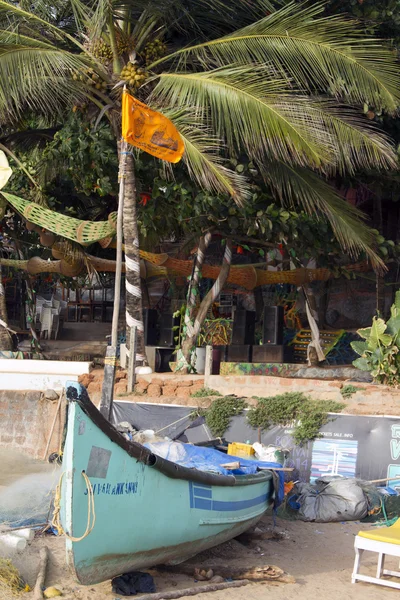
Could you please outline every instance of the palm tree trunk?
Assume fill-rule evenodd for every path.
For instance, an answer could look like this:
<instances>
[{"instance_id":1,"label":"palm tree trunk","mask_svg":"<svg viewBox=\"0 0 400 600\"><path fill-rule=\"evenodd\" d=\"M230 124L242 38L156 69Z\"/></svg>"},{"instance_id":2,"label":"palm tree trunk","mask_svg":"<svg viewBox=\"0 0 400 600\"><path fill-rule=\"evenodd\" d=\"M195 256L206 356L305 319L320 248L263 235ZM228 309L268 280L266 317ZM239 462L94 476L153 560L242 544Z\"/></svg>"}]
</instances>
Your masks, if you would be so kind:
<instances>
[{"instance_id":1,"label":"palm tree trunk","mask_svg":"<svg viewBox=\"0 0 400 600\"><path fill-rule=\"evenodd\" d=\"M318 313L316 305L316 301L314 291L311 286L303 286L303 290L305 297L307 319L310 327L312 340L308 346L307 351L307 358L310 366L318 366L318 363L325 361L325 356L321 346L318 319Z\"/></svg>"},{"instance_id":2,"label":"palm tree trunk","mask_svg":"<svg viewBox=\"0 0 400 600\"><path fill-rule=\"evenodd\" d=\"M178 362L179 368L183 373L187 373L190 362L191 352L195 342L196 335L194 335L194 318L199 290L199 283L201 276L206 251L212 239L212 234L208 232L200 237L192 272L188 288L187 296L186 309L184 319L184 334L182 338L182 348Z\"/></svg>"},{"instance_id":3,"label":"palm tree trunk","mask_svg":"<svg viewBox=\"0 0 400 600\"><path fill-rule=\"evenodd\" d=\"M6 302L5 291L4 287L2 283L2 268L0 264L0 351L8 351L13 349L12 339L10 334L7 328L8 326L8 322L6 306Z\"/></svg>"},{"instance_id":4,"label":"palm tree trunk","mask_svg":"<svg viewBox=\"0 0 400 600\"><path fill-rule=\"evenodd\" d=\"M206 318L209 309L213 302L217 299L225 284L228 278L232 260L232 242L228 239L226 243L222 266L219 274L213 286L202 301L196 316L192 329L191 334L186 337L182 345L182 354L187 364L190 365L191 353L193 346L195 345L196 339Z\"/></svg>"},{"instance_id":5,"label":"palm tree trunk","mask_svg":"<svg viewBox=\"0 0 400 600\"><path fill-rule=\"evenodd\" d=\"M210 243L212 236L208 231L205 235L200 237L195 260L194 263L193 270L189 284L187 296L187 305L185 315L185 323L187 336L190 336L193 328L193 318L196 306L196 302L199 292L199 282L206 251Z\"/></svg>"},{"instance_id":6,"label":"palm tree trunk","mask_svg":"<svg viewBox=\"0 0 400 600\"><path fill-rule=\"evenodd\" d=\"M130 337L130 327L137 327L137 345L136 362L148 365L145 353L144 336L144 329L142 309L142 298L140 270L139 242L137 216L136 189L136 182L134 164L134 160L132 154L128 154L126 163L123 228L125 248L126 286L126 324L127 340L126 345L129 349Z\"/></svg>"}]
</instances>

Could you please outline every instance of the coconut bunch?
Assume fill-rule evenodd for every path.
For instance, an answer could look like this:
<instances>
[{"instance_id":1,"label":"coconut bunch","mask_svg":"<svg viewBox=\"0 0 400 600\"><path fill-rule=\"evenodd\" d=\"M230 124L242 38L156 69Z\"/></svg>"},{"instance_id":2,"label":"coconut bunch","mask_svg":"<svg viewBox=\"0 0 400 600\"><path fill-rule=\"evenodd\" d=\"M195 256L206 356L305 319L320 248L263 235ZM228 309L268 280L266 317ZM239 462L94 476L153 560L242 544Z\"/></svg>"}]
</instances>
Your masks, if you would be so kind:
<instances>
[{"instance_id":1,"label":"coconut bunch","mask_svg":"<svg viewBox=\"0 0 400 600\"><path fill-rule=\"evenodd\" d=\"M131 89L135 90L139 88L146 80L148 76L144 68L141 67L137 64L131 63L133 62L128 62L123 68L121 72L121 77Z\"/></svg>"},{"instance_id":2,"label":"coconut bunch","mask_svg":"<svg viewBox=\"0 0 400 600\"><path fill-rule=\"evenodd\" d=\"M148 42L144 48L143 54L143 58L146 64L149 64L165 55L166 51L166 45L159 39L155 39L154 41Z\"/></svg>"},{"instance_id":3,"label":"coconut bunch","mask_svg":"<svg viewBox=\"0 0 400 600\"><path fill-rule=\"evenodd\" d=\"M89 44L89 50L93 55L94 57L106 62L112 61L113 57L112 49L110 44L105 41L101 38L92 40Z\"/></svg>"},{"instance_id":4,"label":"coconut bunch","mask_svg":"<svg viewBox=\"0 0 400 600\"><path fill-rule=\"evenodd\" d=\"M135 42L133 38L129 35L125 34L121 31L117 31L116 35L118 56L122 56L121 55L130 53L135 48Z\"/></svg>"},{"instance_id":5,"label":"coconut bunch","mask_svg":"<svg viewBox=\"0 0 400 600\"><path fill-rule=\"evenodd\" d=\"M94 69L89 68L81 71L74 72L72 77L75 81L79 81L87 85L95 87L95 89L103 91L107 89L107 82L102 79L100 75L93 70Z\"/></svg>"},{"instance_id":6,"label":"coconut bunch","mask_svg":"<svg viewBox=\"0 0 400 600\"><path fill-rule=\"evenodd\" d=\"M113 54L109 36L103 33L101 37L87 40L84 45L86 50L103 63L103 64L107 64L113 61ZM133 50L135 44L133 38L119 30L116 30L116 40L118 57Z\"/></svg>"}]
</instances>

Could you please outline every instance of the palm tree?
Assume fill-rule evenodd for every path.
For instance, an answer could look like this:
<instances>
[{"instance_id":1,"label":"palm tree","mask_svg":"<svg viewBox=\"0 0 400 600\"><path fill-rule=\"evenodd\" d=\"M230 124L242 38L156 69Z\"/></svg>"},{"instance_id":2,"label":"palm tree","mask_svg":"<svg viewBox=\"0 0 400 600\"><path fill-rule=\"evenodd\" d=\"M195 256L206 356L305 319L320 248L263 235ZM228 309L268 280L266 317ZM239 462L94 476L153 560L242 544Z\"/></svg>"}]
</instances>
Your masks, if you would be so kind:
<instances>
[{"instance_id":1,"label":"palm tree","mask_svg":"<svg viewBox=\"0 0 400 600\"><path fill-rule=\"evenodd\" d=\"M128 82L131 92L170 118L178 129L185 143L184 159L189 173L203 188L231 196L236 203L251 201L247 183L241 174L226 168L224 160L243 152L254 161L278 198L287 205L300 205L308 211L327 216L346 254L356 254L363 249L376 267L381 264L372 246L372 236L359 211L345 202L327 182L336 175L367 168L389 169L396 167L396 157L390 140L362 115L363 104L392 114L396 111L399 99L399 76L395 56L375 40L359 37L355 23L340 17L323 17L324 4L292 3L275 11L266 0L231 2L224 0L167 0L161 5L142 0L101 0L94 2L59 0L32 6L8 0L0 0L0 125L19 122L28 111L56 120L78 103L88 103L111 121L116 138L120 135L119 117L121 85ZM134 159L131 153L126 158L124 239L127 264L127 312L141 324L141 298L130 293L138 287L138 245ZM143 336L139 336L138 354L144 354Z\"/></svg>"}]
</instances>

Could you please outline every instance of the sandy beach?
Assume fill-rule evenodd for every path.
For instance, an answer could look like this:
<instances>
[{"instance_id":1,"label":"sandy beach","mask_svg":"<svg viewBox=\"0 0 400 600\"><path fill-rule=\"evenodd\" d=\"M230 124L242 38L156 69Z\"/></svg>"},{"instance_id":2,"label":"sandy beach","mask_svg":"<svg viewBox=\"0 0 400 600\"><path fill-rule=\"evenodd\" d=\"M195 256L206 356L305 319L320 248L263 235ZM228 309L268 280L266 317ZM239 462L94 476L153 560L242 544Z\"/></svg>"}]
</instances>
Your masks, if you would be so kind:
<instances>
[{"instance_id":1,"label":"sandy beach","mask_svg":"<svg viewBox=\"0 0 400 600\"><path fill-rule=\"evenodd\" d=\"M255 600L270 598L277 600L308 600L322 594L331 600L341 600L346 597L356 600L395 598L396 590L363 583L351 584L351 574L354 557L354 537L360 529L367 529L372 526L353 523L322 524L279 520L274 530L271 518L265 517L260 524L261 530L278 532L277 538L243 544L236 540L226 543L198 556L189 562L195 566L205 566L212 564L239 566L257 566L271 564L280 567L296 579L295 584L267 583L252 583L245 587L202 594L199 598L206 600L238 600L246 597ZM51 535L43 535L36 538L23 554L14 557L14 562L30 585L34 585L39 561L39 549L45 544L50 549L51 557L46 579L46 586L55 586L61 590L66 600L109 600L119 598L112 592L110 581L87 587L77 584L65 563L65 540ZM177 574L164 573L154 570L148 570L154 577L158 592L203 585L204 581L195 583L193 577ZM365 572L373 575L375 568L374 556L365 557ZM388 559L389 568L397 568L396 561Z\"/></svg>"}]
</instances>

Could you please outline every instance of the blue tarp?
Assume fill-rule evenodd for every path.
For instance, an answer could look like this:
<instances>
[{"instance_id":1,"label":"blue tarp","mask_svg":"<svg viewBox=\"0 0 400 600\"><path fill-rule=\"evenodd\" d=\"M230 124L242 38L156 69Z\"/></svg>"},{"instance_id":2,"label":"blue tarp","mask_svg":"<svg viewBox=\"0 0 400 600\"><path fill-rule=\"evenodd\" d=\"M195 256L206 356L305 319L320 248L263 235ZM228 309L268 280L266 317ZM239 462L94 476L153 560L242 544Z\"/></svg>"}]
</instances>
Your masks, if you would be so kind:
<instances>
[{"instance_id":1,"label":"blue tarp","mask_svg":"<svg viewBox=\"0 0 400 600\"><path fill-rule=\"evenodd\" d=\"M253 474L257 473L259 467L268 468L277 468L283 466L280 464L261 461L228 455L215 449L176 442L164 441L143 444L152 452L163 458L180 465L189 468L226 475L233 475L237 476ZM279 506L283 500L284 496L284 476L283 472L276 472L279 476L279 489L275 499L275 507ZM221 466L223 463L240 461L240 469L229 471Z\"/></svg>"}]
</instances>

